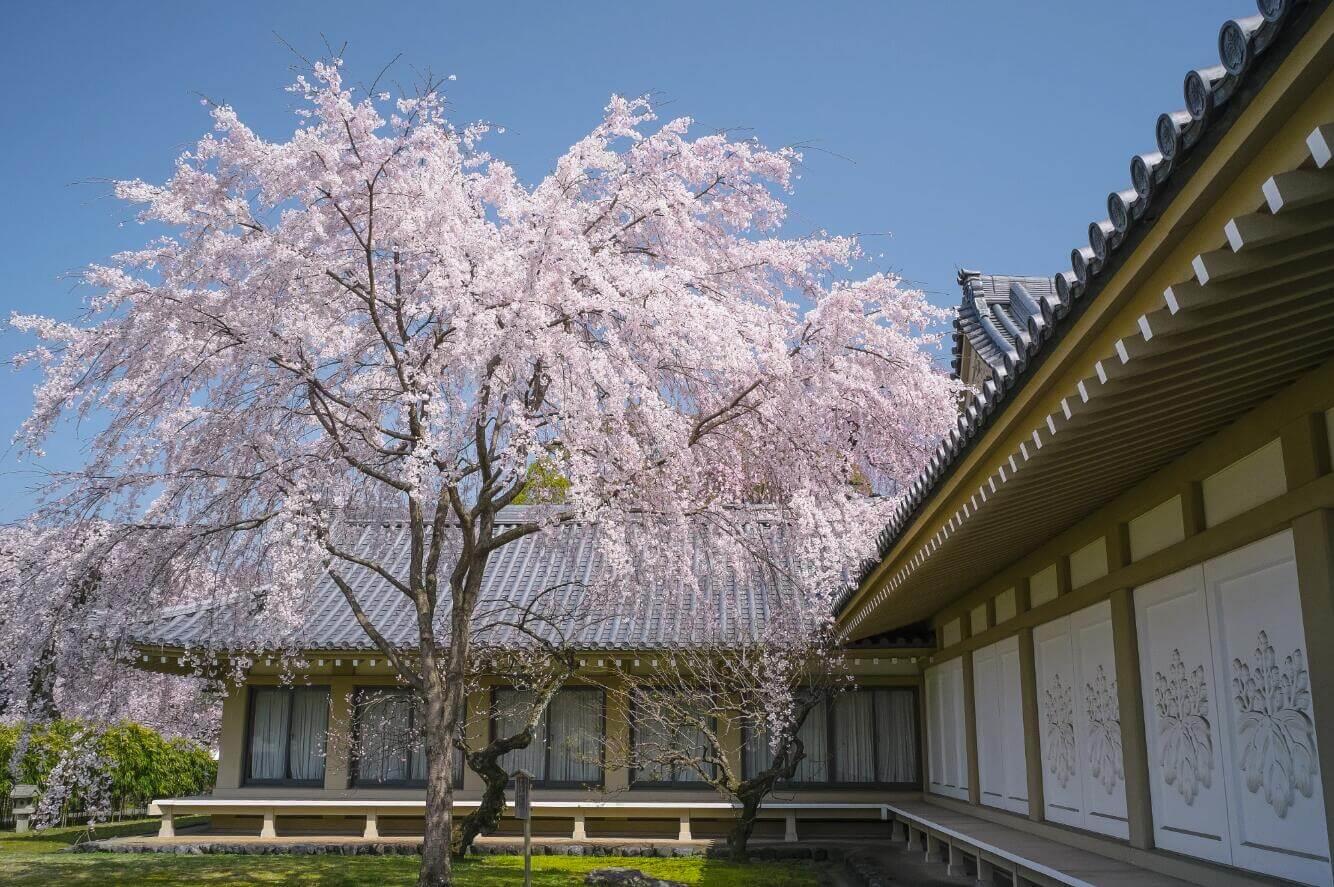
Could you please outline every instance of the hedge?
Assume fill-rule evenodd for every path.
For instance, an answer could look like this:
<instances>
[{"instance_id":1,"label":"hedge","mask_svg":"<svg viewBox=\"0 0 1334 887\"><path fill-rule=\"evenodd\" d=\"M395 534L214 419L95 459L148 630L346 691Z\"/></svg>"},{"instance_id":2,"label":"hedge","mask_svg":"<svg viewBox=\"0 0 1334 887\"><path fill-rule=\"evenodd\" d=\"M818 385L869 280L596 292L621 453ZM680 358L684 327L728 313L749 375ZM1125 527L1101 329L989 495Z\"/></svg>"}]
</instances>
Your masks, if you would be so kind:
<instances>
[{"instance_id":1,"label":"hedge","mask_svg":"<svg viewBox=\"0 0 1334 887\"><path fill-rule=\"evenodd\" d=\"M111 800L116 807L144 807L152 799L200 793L209 790L215 782L216 764L206 748L194 741L180 738L166 739L151 729L131 722L123 722L104 729L94 740L94 747L106 765ZM88 732L90 726L78 720L60 720L32 727L26 751L20 763L18 782L45 787L51 772L63 754L71 750L78 735ZM8 797L16 780L10 766L22 727L18 725L0 725L0 797Z\"/></svg>"}]
</instances>

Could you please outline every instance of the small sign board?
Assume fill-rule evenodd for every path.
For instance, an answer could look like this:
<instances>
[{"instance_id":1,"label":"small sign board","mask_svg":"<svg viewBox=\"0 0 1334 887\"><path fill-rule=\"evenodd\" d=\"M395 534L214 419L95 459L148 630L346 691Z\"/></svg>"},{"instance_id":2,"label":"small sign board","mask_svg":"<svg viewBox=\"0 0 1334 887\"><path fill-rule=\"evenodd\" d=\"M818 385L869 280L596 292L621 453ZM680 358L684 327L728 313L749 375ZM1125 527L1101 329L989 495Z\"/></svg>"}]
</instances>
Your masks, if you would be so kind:
<instances>
[{"instance_id":1,"label":"small sign board","mask_svg":"<svg viewBox=\"0 0 1334 887\"><path fill-rule=\"evenodd\" d=\"M531 796L532 776L526 771L521 769L514 774L514 815L517 820L528 820L531 816Z\"/></svg>"}]
</instances>

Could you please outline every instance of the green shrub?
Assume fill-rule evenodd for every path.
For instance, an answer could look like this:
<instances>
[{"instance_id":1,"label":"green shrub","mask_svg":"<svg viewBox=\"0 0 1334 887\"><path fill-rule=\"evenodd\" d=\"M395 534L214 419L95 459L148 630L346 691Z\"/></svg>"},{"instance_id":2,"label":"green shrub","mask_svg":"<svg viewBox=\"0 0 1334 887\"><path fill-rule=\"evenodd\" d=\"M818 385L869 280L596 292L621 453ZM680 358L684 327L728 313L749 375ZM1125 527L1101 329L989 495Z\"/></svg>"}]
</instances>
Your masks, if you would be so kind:
<instances>
[{"instance_id":1,"label":"green shrub","mask_svg":"<svg viewBox=\"0 0 1334 887\"><path fill-rule=\"evenodd\" d=\"M104 773L109 779L110 799L115 807L143 807L152 799L200 793L208 790L216 779L216 766L207 749L194 741L178 738L169 740L140 724L121 722L94 734L93 742L99 756L105 763ZM32 727L26 751L19 764L19 781L45 788L50 773L62 756L73 748L78 735L90 727L79 720L60 720ZM15 781L10 765L22 727L0 725L0 796L9 796Z\"/></svg>"}]
</instances>

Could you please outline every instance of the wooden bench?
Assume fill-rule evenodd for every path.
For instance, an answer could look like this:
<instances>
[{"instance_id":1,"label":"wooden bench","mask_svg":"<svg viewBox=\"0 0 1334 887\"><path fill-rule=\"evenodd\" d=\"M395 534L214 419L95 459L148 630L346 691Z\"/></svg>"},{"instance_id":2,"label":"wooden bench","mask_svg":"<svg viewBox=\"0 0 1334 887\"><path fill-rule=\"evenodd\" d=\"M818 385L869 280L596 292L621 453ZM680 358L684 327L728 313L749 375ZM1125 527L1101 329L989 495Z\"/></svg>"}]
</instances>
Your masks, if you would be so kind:
<instances>
[{"instance_id":1,"label":"wooden bench","mask_svg":"<svg viewBox=\"0 0 1334 887\"><path fill-rule=\"evenodd\" d=\"M155 800L149 807L149 814L162 816L158 837L175 837L174 819L176 815L201 814L257 815L263 818L259 838L277 838L277 817L282 816L315 816L336 815L365 817L364 839L378 839L380 816L416 816L425 814L425 800L295 800L189 797ZM531 805L535 815L553 815L573 818L572 840L587 839L586 823L589 818L676 818L679 824L677 840L692 841L691 817L711 818L740 809L738 804L724 801L534 801ZM798 841L797 818L801 812L874 812L882 822L889 819L889 805L874 803L839 802L772 802L761 807L761 815L781 813L785 823L784 841ZM454 810L469 811L478 807L478 800L454 800Z\"/></svg>"},{"instance_id":2,"label":"wooden bench","mask_svg":"<svg viewBox=\"0 0 1334 887\"><path fill-rule=\"evenodd\" d=\"M909 850L922 851L930 862L940 860L943 851L950 875L965 875L965 857L975 860L977 883L993 884L996 869L1009 872L1015 887L1035 885L1068 885L1072 887L1107 887L1129 885L1140 887L1190 887L1187 882L1023 831L925 802L886 804L893 821L891 829L892 840L907 840Z\"/></svg>"}]
</instances>

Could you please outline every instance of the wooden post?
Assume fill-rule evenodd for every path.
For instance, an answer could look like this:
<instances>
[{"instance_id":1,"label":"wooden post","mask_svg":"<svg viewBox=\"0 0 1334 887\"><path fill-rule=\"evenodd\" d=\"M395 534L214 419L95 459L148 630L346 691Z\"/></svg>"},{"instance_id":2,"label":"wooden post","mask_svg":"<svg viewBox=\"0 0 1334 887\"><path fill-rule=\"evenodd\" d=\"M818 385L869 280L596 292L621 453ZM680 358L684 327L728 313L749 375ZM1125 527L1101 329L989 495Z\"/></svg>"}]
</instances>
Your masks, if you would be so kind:
<instances>
[{"instance_id":1,"label":"wooden post","mask_svg":"<svg viewBox=\"0 0 1334 887\"><path fill-rule=\"evenodd\" d=\"M1321 756L1320 767L1328 773L1334 770L1330 749L1334 747L1334 646L1329 642L1334 628L1334 510L1319 510L1295 518L1292 529L1304 632L1306 639L1312 710L1317 748ZM1334 842L1334 778L1321 778L1326 813L1326 827Z\"/></svg>"},{"instance_id":2,"label":"wooden post","mask_svg":"<svg viewBox=\"0 0 1334 887\"><path fill-rule=\"evenodd\" d=\"M523 822L524 887L532 887L531 857L531 775L526 771L521 769L514 774L515 789L514 796L515 817Z\"/></svg>"},{"instance_id":3,"label":"wooden post","mask_svg":"<svg viewBox=\"0 0 1334 887\"><path fill-rule=\"evenodd\" d=\"M972 651L962 654L963 666L964 719L966 758L965 766L968 782L968 803L979 806L981 800L979 754L976 715L975 679L974 670L974 655Z\"/></svg>"},{"instance_id":4,"label":"wooden post","mask_svg":"<svg viewBox=\"0 0 1334 887\"><path fill-rule=\"evenodd\" d=\"M1153 831L1148 749L1146 736L1137 634L1132 591L1127 588L1113 590L1110 598L1123 758L1129 839L1132 848L1148 849L1153 846Z\"/></svg>"},{"instance_id":5,"label":"wooden post","mask_svg":"<svg viewBox=\"0 0 1334 887\"><path fill-rule=\"evenodd\" d=\"M1018 632L1021 679L1021 694L1025 735L1025 749L1029 819L1040 823L1045 817L1045 806L1040 738L1041 732L1037 694L1036 667L1032 627L1025 627Z\"/></svg>"},{"instance_id":6,"label":"wooden post","mask_svg":"<svg viewBox=\"0 0 1334 887\"><path fill-rule=\"evenodd\" d=\"M960 877L966 875L966 870L962 848L956 843L952 841L948 844L947 853L947 875L956 877Z\"/></svg>"}]
</instances>

